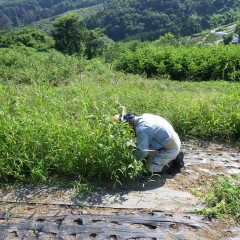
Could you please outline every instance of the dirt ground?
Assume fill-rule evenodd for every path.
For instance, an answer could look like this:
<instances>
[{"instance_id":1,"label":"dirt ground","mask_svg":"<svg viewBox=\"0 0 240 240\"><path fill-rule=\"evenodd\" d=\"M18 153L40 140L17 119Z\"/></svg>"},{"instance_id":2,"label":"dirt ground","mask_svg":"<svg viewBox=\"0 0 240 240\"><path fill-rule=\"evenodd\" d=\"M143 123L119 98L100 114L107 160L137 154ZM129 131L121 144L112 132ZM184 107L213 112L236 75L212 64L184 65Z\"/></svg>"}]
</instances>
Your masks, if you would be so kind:
<instances>
[{"instance_id":1,"label":"dirt ground","mask_svg":"<svg viewBox=\"0 0 240 240\"><path fill-rule=\"evenodd\" d=\"M80 197L75 197L73 189L67 188L52 187L44 186L40 187L30 186L20 186L16 189L12 189L8 191L0 189L0 239L24 239L20 233L20 228L17 228L18 224L26 222L26 216L28 219L58 216L69 216L85 218L94 218L99 217L97 221L91 220L91 224L95 224L104 219L108 227L111 225L115 232L121 231L123 235L112 235L107 238L102 229L107 226L103 225L100 232L99 225L94 231L98 231L100 235L93 233L89 234L87 238L77 237L77 234L69 234L70 237L56 238L59 236L55 227L55 232L52 236L46 235L43 239L181 239L188 240L193 239L240 240L240 228L232 221L226 218L218 219L214 219L194 213L194 209L204 207L204 203L202 201L191 194L193 189L204 195L207 189L211 188L213 180L220 175L236 174L240 173L240 153L239 149L213 143L203 144L199 142L189 142L183 144L183 150L185 154L185 166L180 173L175 175L155 176L145 183L135 182L124 184L113 190L107 188L86 196ZM143 223L136 223L136 219L142 219ZM1 235L1 225L4 232L5 230L5 235ZM144 237L135 237L139 235L138 230ZM29 239L41 239L35 234L35 238ZM164 227L168 227L168 231L165 231ZM115 220L110 220L113 216ZM134 235L132 238L130 232ZM110 222L107 222L108 217ZM51 222L48 218L48 223Z\"/></svg>"}]
</instances>

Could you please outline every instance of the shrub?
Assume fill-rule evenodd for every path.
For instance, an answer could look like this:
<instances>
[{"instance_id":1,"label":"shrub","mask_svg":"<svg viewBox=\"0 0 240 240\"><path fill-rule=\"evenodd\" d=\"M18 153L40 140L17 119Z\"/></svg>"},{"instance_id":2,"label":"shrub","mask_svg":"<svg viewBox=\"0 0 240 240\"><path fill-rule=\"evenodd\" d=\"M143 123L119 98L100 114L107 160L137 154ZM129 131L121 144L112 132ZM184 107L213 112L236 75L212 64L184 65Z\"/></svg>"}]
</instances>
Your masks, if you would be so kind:
<instances>
[{"instance_id":1,"label":"shrub","mask_svg":"<svg viewBox=\"0 0 240 240\"><path fill-rule=\"evenodd\" d=\"M227 46L221 45L216 46L186 47L182 46L178 47L166 46L156 46L150 43L139 47L134 51L129 50L123 52L115 61L116 69L127 72L132 73L146 74L148 77L155 76L164 77L162 76L168 75L173 80L184 80L201 81L216 80L239 81L239 73L240 69L239 67L240 45L231 45Z\"/></svg>"}]
</instances>

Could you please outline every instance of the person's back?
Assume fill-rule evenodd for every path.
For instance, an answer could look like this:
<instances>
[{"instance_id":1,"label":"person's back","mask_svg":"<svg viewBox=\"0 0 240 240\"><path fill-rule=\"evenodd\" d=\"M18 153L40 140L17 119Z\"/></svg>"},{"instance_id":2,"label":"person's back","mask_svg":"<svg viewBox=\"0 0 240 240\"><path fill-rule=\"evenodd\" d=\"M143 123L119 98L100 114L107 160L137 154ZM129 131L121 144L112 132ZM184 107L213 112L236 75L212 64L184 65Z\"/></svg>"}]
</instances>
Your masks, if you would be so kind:
<instances>
[{"instance_id":1,"label":"person's back","mask_svg":"<svg viewBox=\"0 0 240 240\"><path fill-rule=\"evenodd\" d=\"M137 160L146 160L146 165L150 173L151 172L159 172L163 173L168 170L173 169L180 170L184 165L183 159L184 155L181 149L181 142L178 135L175 131L171 124L165 119L159 116L152 114L146 113L139 116L135 115L131 113L127 113L129 114L115 115L114 119L117 120L121 119L127 122L133 129L135 133L136 137L136 148L135 155Z\"/></svg>"},{"instance_id":2,"label":"person's back","mask_svg":"<svg viewBox=\"0 0 240 240\"><path fill-rule=\"evenodd\" d=\"M148 158L147 165L150 172L161 172L164 166L168 166L168 163L173 162L177 157L180 152L181 142L178 135L175 131L171 124L165 119L159 116L152 114L147 113L142 115L134 117L134 129L136 134L137 142L136 140L137 150L135 153L137 159Z\"/></svg>"},{"instance_id":3,"label":"person's back","mask_svg":"<svg viewBox=\"0 0 240 240\"><path fill-rule=\"evenodd\" d=\"M137 144L140 149L145 149L147 148L155 150L165 147L169 142L170 140L176 133L173 128L171 124L165 119L159 116L147 113L142 115L134 117L134 119L136 136L137 136Z\"/></svg>"}]
</instances>

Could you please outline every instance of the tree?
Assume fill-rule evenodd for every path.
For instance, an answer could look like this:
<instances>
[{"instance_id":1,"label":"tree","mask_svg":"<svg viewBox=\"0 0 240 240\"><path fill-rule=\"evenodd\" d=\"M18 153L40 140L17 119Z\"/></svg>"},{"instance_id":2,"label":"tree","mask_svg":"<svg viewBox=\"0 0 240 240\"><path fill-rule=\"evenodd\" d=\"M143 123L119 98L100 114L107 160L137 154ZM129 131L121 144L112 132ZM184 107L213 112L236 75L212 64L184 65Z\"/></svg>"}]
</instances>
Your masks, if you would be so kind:
<instances>
[{"instance_id":1,"label":"tree","mask_svg":"<svg viewBox=\"0 0 240 240\"><path fill-rule=\"evenodd\" d=\"M175 36L171 33L166 33L165 35L160 37L159 39L155 41L155 44L158 46L169 46L167 45L175 46L175 47L179 46L179 42L177 38L175 38Z\"/></svg>"},{"instance_id":2,"label":"tree","mask_svg":"<svg viewBox=\"0 0 240 240\"><path fill-rule=\"evenodd\" d=\"M61 52L69 54L80 53L80 54L85 52L86 32L85 23L76 16L71 14L68 15L65 15L59 18L57 18L53 24L54 28L52 35L55 41L55 48Z\"/></svg>"},{"instance_id":3,"label":"tree","mask_svg":"<svg viewBox=\"0 0 240 240\"><path fill-rule=\"evenodd\" d=\"M53 30L52 35L55 41L55 48L60 51L66 54L72 55L73 54L79 54L85 56L90 59L96 56L101 54L103 52L107 42L101 30L88 30L85 25L84 21L75 15L69 14L71 15L65 15L57 19L53 24L55 29Z\"/></svg>"},{"instance_id":4,"label":"tree","mask_svg":"<svg viewBox=\"0 0 240 240\"><path fill-rule=\"evenodd\" d=\"M91 59L97 56L102 55L108 46L113 43L113 41L107 37L103 35L102 30L97 29L95 30L90 30L88 36L88 40L86 43L86 55L88 59Z\"/></svg>"},{"instance_id":5,"label":"tree","mask_svg":"<svg viewBox=\"0 0 240 240\"><path fill-rule=\"evenodd\" d=\"M233 34L231 33L223 36L223 41L225 45L227 45L231 43L233 36Z\"/></svg>"},{"instance_id":6,"label":"tree","mask_svg":"<svg viewBox=\"0 0 240 240\"><path fill-rule=\"evenodd\" d=\"M200 32L202 30L201 27L201 18L196 14L192 14L185 23L185 28L182 29L183 34L186 35L191 35L191 34Z\"/></svg>"}]
</instances>

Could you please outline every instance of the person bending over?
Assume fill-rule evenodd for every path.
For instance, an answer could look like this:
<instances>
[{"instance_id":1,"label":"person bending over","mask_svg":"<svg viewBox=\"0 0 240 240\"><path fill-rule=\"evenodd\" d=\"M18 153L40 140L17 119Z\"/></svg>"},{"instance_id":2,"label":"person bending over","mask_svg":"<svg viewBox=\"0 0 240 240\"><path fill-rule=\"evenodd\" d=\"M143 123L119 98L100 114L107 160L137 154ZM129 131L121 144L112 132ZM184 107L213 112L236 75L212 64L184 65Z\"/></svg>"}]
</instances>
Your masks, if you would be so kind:
<instances>
[{"instance_id":1,"label":"person bending over","mask_svg":"<svg viewBox=\"0 0 240 240\"><path fill-rule=\"evenodd\" d=\"M184 160L183 162L184 155L181 149L181 142L178 135L175 131L173 127L167 120L162 117L153 114L147 113L138 116L131 113L129 113L122 116L120 115L115 115L115 120L121 119L127 122L133 129L135 133L136 139L136 148L135 155L137 160L146 160L146 166L151 173L158 173L162 174L167 173L172 173L179 172L182 167L184 167Z\"/></svg>"}]
</instances>

